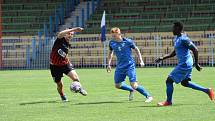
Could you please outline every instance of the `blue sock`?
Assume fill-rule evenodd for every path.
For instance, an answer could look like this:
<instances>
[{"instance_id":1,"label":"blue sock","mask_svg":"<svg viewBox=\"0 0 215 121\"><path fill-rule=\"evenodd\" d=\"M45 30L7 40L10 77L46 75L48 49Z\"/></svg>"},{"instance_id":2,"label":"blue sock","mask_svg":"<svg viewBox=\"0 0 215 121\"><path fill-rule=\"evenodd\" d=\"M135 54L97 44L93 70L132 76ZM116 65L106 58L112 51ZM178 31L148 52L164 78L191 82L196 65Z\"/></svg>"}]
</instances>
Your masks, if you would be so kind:
<instances>
[{"instance_id":1,"label":"blue sock","mask_svg":"<svg viewBox=\"0 0 215 121\"><path fill-rule=\"evenodd\" d=\"M193 89L202 91L206 93L208 93L208 89L199 85L194 83L190 81L188 81L187 87L189 87Z\"/></svg>"},{"instance_id":2,"label":"blue sock","mask_svg":"<svg viewBox=\"0 0 215 121\"><path fill-rule=\"evenodd\" d=\"M147 98L148 97L150 97L150 94L145 90L143 86L138 85L136 89L136 90Z\"/></svg>"},{"instance_id":3,"label":"blue sock","mask_svg":"<svg viewBox=\"0 0 215 121\"><path fill-rule=\"evenodd\" d=\"M127 85L124 83L122 83L120 89L129 91L133 91L133 88L131 86Z\"/></svg>"},{"instance_id":4,"label":"blue sock","mask_svg":"<svg viewBox=\"0 0 215 121\"><path fill-rule=\"evenodd\" d=\"M173 83L171 82L172 83L166 82L166 90L167 98L167 102L172 103L172 98L174 87L173 88Z\"/></svg>"}]
</instances>

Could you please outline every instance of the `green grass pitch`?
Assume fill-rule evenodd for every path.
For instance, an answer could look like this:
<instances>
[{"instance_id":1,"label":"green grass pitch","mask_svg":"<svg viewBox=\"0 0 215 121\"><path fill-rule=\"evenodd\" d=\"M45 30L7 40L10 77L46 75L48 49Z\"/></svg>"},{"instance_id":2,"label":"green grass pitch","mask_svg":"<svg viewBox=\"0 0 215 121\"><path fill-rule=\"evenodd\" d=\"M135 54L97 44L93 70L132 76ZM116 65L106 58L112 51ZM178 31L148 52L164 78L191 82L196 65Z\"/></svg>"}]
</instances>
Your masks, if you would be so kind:
<instances>
[{"instance_id":1,"label":"green grass pitch","mask_svg":"<svg viewBox=\"0 0 215 121\"><path fill-rule=\"evenodd\" d=\"M174 95L173 97L174 101L173 106L167 107L156 107L157 102L165 100L165 81L168 74L173 68L137 68L137 80L153 95L154 99L152 103L144 103L145 98L136 92L135 95L134 100L130 102L128 100L128 92L115 89L113 80L114 70L108 74L105 69L75 69L79 75L83 85L88 92L88 96L85 97L79 94L72 93L69 89L70 79L66 77L63 78L64 83L65 93L70 101L66 103L62 103L57 93L55 83L53 83L49 70L44 70L4 71L0 71L0 121L215 121L215 102L210 101L208 96L204 93L183 87L179 84L175 86ZM215 68L204 68L201 72L197 72L194 68L192 77L193 81L206 87L211 87L215 88ZM128 84L128 79L126 79L126 83Z\"/></svg>"}]
</instances>

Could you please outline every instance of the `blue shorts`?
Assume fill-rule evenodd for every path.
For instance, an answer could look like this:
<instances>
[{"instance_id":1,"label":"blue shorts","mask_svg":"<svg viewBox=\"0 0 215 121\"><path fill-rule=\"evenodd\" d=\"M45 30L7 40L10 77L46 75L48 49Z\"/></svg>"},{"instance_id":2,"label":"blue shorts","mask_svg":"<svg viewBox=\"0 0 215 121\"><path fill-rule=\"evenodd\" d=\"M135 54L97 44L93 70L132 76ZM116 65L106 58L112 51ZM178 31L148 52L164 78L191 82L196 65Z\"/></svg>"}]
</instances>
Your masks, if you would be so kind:
<instances>
[{"instance_id":1,"label":"blue shorts","mask_svg":"<svg viewBox=\"0 0 215 121\"><path fill-rule=\"evenodd\" d=\"M170 72L169 76L175 83L179 83L184 80L187 79L191 79L191 75L192 69L193 68L189 69L184 70L186 69L181 69L177 67L175 67L171 73Z\"/></svg>"},{"instance_id":2,"label":"blue shorts","mask_svg":"<svg viewBox=\"0 0 215 121\"><path fill-rule=\"evenodd\" d=\"M127 75L129 77L129 81L132 82L136 82L136 68L135 67L131 67L127 69L116 69L115 72L114 78L115 84L118 84L125 81Z\"/></svg>"}]
</instances>

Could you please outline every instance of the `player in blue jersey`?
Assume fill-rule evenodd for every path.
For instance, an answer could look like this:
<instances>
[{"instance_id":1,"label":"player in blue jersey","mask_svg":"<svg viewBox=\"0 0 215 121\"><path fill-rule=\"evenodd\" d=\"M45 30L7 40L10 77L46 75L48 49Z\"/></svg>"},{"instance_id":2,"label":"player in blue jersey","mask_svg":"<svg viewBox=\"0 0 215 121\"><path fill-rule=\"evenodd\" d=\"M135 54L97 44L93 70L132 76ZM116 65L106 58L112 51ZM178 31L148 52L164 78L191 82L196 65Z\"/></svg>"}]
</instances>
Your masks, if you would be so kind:
<instances>
[{"instance_id":1,"label":"player in blue jersey","mask_svg":"<svg viewBox=\"0 0 215 121\"><path fill-rule=\"evenodd\" d=\"M172 105L172 98L174 87L173 88L173 83L177 83L175 84L181 83L182 86L190 88L201 91L205 93L209 96L211 100L214 100L214 93L212 88L206 88L192 82L191 79L191 75L193 63L193 59L191 55L190 50L193 52L195 62L194 65L197 70L201 72L202 68L199 64L198 61L198 52L197 48L194 44L186 35L182 33L183 31L183 24L180 22L175 22L173 26L174 42L174 51L171 53L163 57L160 57L154 61L157 63L158 63L161 61L171 57L177 56L178 62L178 64L169 75L166 81L166 90L167 100L163 102L159 102L158 105L159 106L167 106Z\"/></svg>"},{"instance_id":2,"label":"player in blue jersey","mask_svg":"<svg viewBox=\"0 0 215 121\"><path fill-rule=\"evenodd\" d=\"M131 39L125 38L124 39L121 35L120 29L115 27L111 29L111 33L113 38L109 43L109 48L108 63L107 72L111 72L111 62L113 55L114 52L117 58L117 64L114 77L115 82L115 86L118 90L119 89L125 90L130 92L129 95L129 99L130 101L133 100L133 95L135 89L137 91L146 97L145 103L146 102L150 102L154 99L152 97L142 86L138 85L136 78L136 71L135 62L133 58L132 57L132 49L134 49L139 59L141 67L145 66L144 65L144 61L143 63L142 57L138 48ZM132 86L126 85L124 82L127 75L129 77L130 85Z\"/></svg>"}]
</instances>

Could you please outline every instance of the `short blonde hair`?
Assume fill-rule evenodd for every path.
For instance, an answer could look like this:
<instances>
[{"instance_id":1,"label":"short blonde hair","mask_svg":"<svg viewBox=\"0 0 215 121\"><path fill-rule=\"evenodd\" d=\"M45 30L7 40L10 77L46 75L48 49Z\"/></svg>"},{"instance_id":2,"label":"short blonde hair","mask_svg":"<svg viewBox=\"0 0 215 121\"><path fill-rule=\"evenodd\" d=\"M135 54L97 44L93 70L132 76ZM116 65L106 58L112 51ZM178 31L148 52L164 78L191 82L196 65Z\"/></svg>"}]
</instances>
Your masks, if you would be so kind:
<instances>
[{"instance_id":1,"label":"short blonde hair","mask_svg":"<svg viewBox=\"0 0 215 121\"><path fill-rule=\"evenodd\" d=\"M111 33L116 33L121 34L121 32L119 28L118 27L114 27L111 29Z\"/></svg>"}]
</instances>

